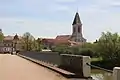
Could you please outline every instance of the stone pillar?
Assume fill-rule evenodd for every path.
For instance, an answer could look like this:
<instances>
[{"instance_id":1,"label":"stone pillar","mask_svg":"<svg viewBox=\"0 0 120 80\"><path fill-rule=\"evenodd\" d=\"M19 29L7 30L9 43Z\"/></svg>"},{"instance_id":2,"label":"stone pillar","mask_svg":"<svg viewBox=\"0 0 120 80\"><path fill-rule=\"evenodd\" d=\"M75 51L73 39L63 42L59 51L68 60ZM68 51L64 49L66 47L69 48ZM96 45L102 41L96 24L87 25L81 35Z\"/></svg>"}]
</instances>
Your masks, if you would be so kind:
<instances>
[{"instance_id":1,"label":"stone pillar","mask_svg":"<svg viewBox=\"0 0 120 80\"><path fill-rule=\"evenodd\" d=\"M113 72L113 80L120 80L120 67L114 67Z\"/></svg>"},{"instance_id":2,"label":"stone pillar","mask_svg":"<svg viewBox=\"0 0 120 80\"><path fill-rule=\"evenodd\" d=\"M83 56L83 76L86 77L90 77L91 75L91 67L86 64L86 63L90 64L90 60L91 61L89 56Z\"/></svg>"}]
</instances>

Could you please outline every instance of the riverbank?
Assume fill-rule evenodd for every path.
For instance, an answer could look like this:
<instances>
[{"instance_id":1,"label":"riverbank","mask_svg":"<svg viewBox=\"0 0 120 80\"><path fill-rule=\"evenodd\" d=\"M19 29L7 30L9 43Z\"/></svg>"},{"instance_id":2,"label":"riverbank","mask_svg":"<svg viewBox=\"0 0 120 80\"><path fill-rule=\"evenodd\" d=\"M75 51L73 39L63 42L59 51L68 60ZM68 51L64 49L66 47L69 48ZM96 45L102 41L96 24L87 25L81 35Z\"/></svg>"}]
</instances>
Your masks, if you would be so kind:
<instances>
[{"instance_id":1,"label":"riverbank","mask_svg":"<svg viewBox=\"0 0 120 80\"><path fill-rule=\"evenodd\" d=\"M112 73L107 72L102 70L94 69L92 69L91 72L91 77L95 80L112 80Z\"/></svg>"},{"instance_id":2,"label":"riverbank","mask_svg":"<svg viewBox=\"0 0 120 80\"><path fill-rule=\"evenodd\" d=\"M113 70L114 67L119 66L120 66L120 64L113 63L113 62L109 60L110 61L106 61L98 58L99 59L94 60L96 59L92 59L91 62L91 64L96 66L110 70ZM94 69L93 66L92 69Z\"/></svg>"}]
</instances>

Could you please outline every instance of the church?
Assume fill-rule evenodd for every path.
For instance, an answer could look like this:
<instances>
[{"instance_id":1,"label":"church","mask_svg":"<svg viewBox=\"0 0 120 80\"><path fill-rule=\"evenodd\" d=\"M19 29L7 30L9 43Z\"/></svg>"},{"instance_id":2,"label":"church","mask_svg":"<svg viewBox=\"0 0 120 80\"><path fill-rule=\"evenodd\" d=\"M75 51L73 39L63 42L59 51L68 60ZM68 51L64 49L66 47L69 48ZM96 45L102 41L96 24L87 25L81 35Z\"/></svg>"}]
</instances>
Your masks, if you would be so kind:
<instances>
[{"instance_id":1,"label":"church","mask_svg":"<svg viewBox=\"0 0 120 80\"><path fill-rule=\"evenodd\" d=\"M54 46L57 45L64 44L72 46L76 45L80 45L86 42L86 40L83 36L82 31L82 23L80 19L79 13L77 12L76 11L75 17L72 24L72 35L59 35L54 39L50 39L46 38L42 39L42 42L44 46L49 47L50 47L54 45Z\"/></svg>"}]
</instances>

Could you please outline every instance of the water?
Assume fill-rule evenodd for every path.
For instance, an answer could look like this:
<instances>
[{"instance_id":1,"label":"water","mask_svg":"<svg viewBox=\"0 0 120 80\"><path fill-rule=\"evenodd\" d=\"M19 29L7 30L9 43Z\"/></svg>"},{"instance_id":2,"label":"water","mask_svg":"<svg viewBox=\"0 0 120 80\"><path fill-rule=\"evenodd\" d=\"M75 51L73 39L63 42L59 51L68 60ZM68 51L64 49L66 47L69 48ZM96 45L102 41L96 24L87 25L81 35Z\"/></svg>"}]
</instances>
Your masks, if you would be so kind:
<instances>
[{"instance_id":1,"label":"water","mask_svg":"<svg viewBox=\"0 0 120 80\"><path fill-rule=\"evenodd\" d=\"M91 73L91 77L92 75L93 79L98 80L112 80L112 73L107 72L100 70L96 69L92 69Z\"/></svg>"}]
</instances>

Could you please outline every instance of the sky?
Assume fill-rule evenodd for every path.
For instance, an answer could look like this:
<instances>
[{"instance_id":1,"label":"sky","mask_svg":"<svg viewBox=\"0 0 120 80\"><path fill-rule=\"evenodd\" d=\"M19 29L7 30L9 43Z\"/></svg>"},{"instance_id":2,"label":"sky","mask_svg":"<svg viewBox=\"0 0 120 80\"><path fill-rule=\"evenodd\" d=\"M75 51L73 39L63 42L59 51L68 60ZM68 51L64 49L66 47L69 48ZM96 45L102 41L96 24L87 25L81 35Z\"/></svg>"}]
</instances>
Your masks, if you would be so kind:
<instances>
[{"instance_id":1,"label":"sky","mask_svg":"<svg viewBox=\"0 0 120 80\"><path fill-rule=\"evenodd\" d=\"M57 36L58 35L72 34L72 23L76 12L78 11L80 15L80 18L82 22L83 26L83 35L87 40L88 41L94 41L100 37L101 33L101 32L110 31L114 33L115 32L120 32L120 0L0 0L0 27L5 35L15 35L16 33L20 35L22 35L26 32L30 32L34 37L49 37L53 38Z\"/></svg>"}]
</instances>

